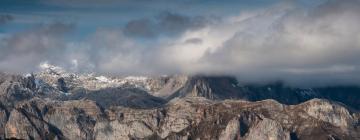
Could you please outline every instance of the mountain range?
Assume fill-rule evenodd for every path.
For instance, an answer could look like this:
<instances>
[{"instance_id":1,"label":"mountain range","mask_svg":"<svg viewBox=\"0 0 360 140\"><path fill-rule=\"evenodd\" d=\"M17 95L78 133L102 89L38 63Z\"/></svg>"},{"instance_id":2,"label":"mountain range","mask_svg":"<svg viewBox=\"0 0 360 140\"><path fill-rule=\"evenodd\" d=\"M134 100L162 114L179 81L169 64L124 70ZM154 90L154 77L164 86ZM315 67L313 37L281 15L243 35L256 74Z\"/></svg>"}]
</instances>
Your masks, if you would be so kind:
<instances>
[{"instance_id":1,"label":"mountain range","mask_svg":"<svg viewBox=\"0 0 360 140\"><path fill-rule=\"evenodd\" d=\"M274 140L321 139L360 139L360 86L335 86L311 88L299 88L287 86L280 82L265 84L240 84L237 79L231 76L191 75L109 77L90 73L82 74L68 72L60 67L49 65L43 65L41 72L23 75L0 73L0 139L153 139L207 139L236 140L240 139L255 140L270 139Z\"/></svg>"}]
</instances>

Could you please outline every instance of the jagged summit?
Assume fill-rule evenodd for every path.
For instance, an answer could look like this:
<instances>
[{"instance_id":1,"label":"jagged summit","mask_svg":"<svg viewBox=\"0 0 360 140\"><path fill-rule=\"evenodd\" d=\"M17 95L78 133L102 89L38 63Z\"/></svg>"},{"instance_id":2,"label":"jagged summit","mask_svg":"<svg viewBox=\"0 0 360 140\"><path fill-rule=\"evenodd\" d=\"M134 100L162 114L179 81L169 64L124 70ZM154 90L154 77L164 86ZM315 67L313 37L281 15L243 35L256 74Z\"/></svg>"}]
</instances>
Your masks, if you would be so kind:
<instances>
[{"instance_id":1,"label":"jagged summit","mask_svg":"<svg viewBox=\"0 0 360 140\"><path fill-rule=\"evenodd\" d=\"M108 77L103 75L99 75L95 73L74 73L67 71L63 68L45 63L40 65L41 71L34 74L36 78L52 85L54 85L58 84L58 79L62 78L64 82L68 85L69 89L79 88L83 88L89 90L98 90L106 88L111 88L125 86L125 85L132 86L140 88L147 89L146 85L147 77L134 77L132 76L120 78L118 77Z\"/></svg>"},{"instance_id":2,"label":"jagged summit","mask_svg":"<svg viewBox=\"0 0 360 140\"><path fill-rule=\"evenodd\" d=\"M40 70L44 73L47 73L57 75L65 74L66 72L67 71L63 68L58 66L52 65L48 63L44 62L46 63L41 63L39 66Z\"/></svg>"}]
</instances>

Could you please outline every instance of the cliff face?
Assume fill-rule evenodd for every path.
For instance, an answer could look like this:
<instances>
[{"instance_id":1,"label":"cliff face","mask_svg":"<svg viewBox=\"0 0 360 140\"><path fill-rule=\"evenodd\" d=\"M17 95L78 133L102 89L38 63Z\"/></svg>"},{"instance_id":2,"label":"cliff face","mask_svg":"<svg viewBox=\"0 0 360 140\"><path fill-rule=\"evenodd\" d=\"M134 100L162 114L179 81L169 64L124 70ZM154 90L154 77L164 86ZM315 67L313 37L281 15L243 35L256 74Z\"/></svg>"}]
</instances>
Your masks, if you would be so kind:
<instances>
[{"instance_id":1,"label":"cliff face","mask_svg":"<svg viewBox=\"0 0 360 140\"><path fill-rule=\"evenodd\" d=\"M193 76L188 78L186 82L175 92L170 96L167 99L169 100L178 97L203 97L214 100L228 99L235 98L241 98L242 94L242 93L239 87L236 79L232 77L226 77L216 76L212 77L200 76Z\"/></svg>"},{"instance_id":2,"label":"cliff face","mask_svg":"<svg viewBox=\"0 0 360 140\"><path fill-rule=\"evenodd\" d=\"M211 101L203 98L186 98L175 100L169 103L164 107L152 109L139 109L116 107L104 110L99 107L95 102L88 100L66 101L55 101L35 98L17 105L10 113L7 120L2 120L1 124L6 124L1 134L3 138L32 139L199 139L221 139L225 140L234 139L247 139L251 140L266 139L272 140L297 139L356 139L360 138L359 113L351 112L341 105L325 100L315 99L299 105L291 106L284 105L272 100L268 100L256 102L252 102L229 100L218 102Z\"/></svg>"}]
</instances>

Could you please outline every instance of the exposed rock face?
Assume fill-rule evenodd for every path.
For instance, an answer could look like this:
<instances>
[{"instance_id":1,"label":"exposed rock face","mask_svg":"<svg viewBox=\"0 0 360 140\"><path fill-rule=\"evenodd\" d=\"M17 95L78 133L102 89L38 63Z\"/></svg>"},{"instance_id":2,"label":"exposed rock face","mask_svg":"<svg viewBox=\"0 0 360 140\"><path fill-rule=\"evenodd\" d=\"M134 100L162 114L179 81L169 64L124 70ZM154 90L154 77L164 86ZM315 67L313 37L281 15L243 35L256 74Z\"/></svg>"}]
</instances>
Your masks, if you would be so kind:
<instances>
[{"instance_id":1,"label":"exposed rock face","mask_svg":"<svg viewBox=\"0 0 360 140\"><path fill-rule=\"evenodd\" d=\"M0 103L1 101L0 108L2 105L4 109L8 106L12 106L18 102L24 100L32 98L34 95L33 89L34 91L36 87L34 80L34 76L24 77L17 75L11 75L3 73L0 73Z\"/></svg>"},{"instance_id":2,"label":"exposed rock face","mask_svg":"<svg viewBox=\"0 0 360 140\"><path fill-rule=\"evenodd\" d=\"M318 99L313 99L315 100L311 100L305 104L302 104L298 106L302 106L309 115L314 118L317 118L325 122L328 122L336 126L343 127L347 127L347 126L352 124L356 122L352 122L353 119L349 112L345 107L332 104L328 101L322 101Z\"/></svg>"},{"instance_id":3,"label":"exposed rock face","mask_svg":"<svg viewBox=\"0 0 360 140\"><path fill-rule=\"evenodd\" d=\"M62 92L63 92L67 93L68 91L68 89L65 82L64 78L59 78L57 81L57 85L58 87L57 88Z\"/></svg>"},{"instance_id":4,"label":"exposed rock face","mask_svg":"<svg viewBox=\"0 0 360 140\"><path fill-rule=\"evenodd\" d=\"M237 139L242 136L239 134L240 130L240 122L238 118L237 117L229 121L225 129L225 131L224 129L220 135L219 140L233 140ZM245 127L247 126L243 126L241 127Z\"/></svg>"},{"instance_id":5,"label":"exposed rock face","mask_svg":"<svg viewBox=\"0 0 360 140\"><path fill-rule=\"evenodd\" d=\"M61 100L77 100L86 98L95 101L103 107L107 108L111 106L122 106L138 108L148 108L159 107L166 103L164 99L156 97L150 95L146 92L145 91L134 88L109 88L107 89L103 89L96 91L91 91L79 92L68 95L62 97Z\"/></svg>"},{"instance_id":6,"label":"exposed rock face","mask_svg":"<svg viewBox=\"0 0 360 140\"><path fill-rule=\"evenodd\" d=\"M182 88L183 88L186 83L189 79L190 77L182 75L174 75L176 76L161 77L164 79L160 80L156 80L155 79L155 83L163 83L161 84L156 84L159 86L154 86L157 88L150 88L152 89L156 89L149 93L157 97L162 97L160 98L167 99L171 97L169 96L173 96L173 94L177 92ZM153 87L154 84L150 84L149 86ZM154 83L154 82L150 82L153 83Z\"/></svg>"},{"instance_id":7,"label":"exposed rock face","mask_svg":"<svg viewBox=\"0 0 360 140\"><path fill-rule=\"evenodd\" d=\"M300 105L292 106L283 105L271 100L256 102L237 101L231 100L216 102L201 98L190 98L178 99L171 102L165 107L153 109L137 109L118 107L102 110L95 102L88 100L64 101L42 100L44 99L34 98L17 106L11 111L9 119L6 123L5 130L5 138L31 139L116 139L227 139L246 139L250 140L265 139L274 140L303 139L333 138L344 139L358 139L360 136L359 119L352 116L359 116L359 113L351 113L345 108L342 105L324 100L311 100ZM312 106L316 107L321 113L314 113ZM324 117L330 115L331 119ZM316 106L318 104L325 104L321 106Z\"/></svg>"},{"instance_id":8,"label":"exposed rock face","mask_svg":"<svg viewBox=\"0 0 360 140\"><path fill-rule=\"evenodd\" d=\"M229 77L211 77L197 76L193 76L195 77L190 77L184 85L184 86L180 88L177 92L167 98L170 99L177 97L204 97L210 99L224 99L239 98L241 94L238 93L240 93L237 87L237 82L235 78Z\"/></svg>"},{"instance_id":9,"label":"exposed rock face","mask_svg":"<svg viewBox=\"0 0 360 140\"><path fill-rule=\"evenodd\" d=\"M255 140L259 139L267 140L265 139L272 140L290 140L290 133L283 128L280 123L277 122L273 120L266 118L265 118L259 122L253 127L251 128L249 132L250 132L246 137L246 139Z\"/></svg>"}]
</instances>

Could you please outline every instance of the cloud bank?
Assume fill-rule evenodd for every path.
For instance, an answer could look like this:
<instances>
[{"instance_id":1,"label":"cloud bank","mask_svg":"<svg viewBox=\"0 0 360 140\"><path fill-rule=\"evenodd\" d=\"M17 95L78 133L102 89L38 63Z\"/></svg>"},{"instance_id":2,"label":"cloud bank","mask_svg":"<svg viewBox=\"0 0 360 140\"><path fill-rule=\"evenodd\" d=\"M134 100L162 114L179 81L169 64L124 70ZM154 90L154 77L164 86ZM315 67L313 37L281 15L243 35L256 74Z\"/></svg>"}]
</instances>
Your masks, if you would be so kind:
<instances>
[{"instance_id":1,"label":"cloud bank","mask_svg":"<svg viewBox=\"0 0 360 140\"><path fill-rule=\"evenodd\" d=\"M261 9L243 11L235 16L225 16L210 22L202 17L196 17L166 12L157 17L151 17L129 21L123 28L101 28L84 40L67 40L66 37L76 26L58 23L48 24L1 39L0 48L0 70L22 72L35 71L40 63L47 62L65 67L71 70L80 72L91 71L106 74L122 75L173 74L220 74L234 75L244 82L263 82L281 80L295 85L316 86L331 84L360 84L360 26L357 25L360 21L360 2L356 0L332 0L315 7L300 7L293 3L282 3Z\"/></svg>"}]
</instances>

